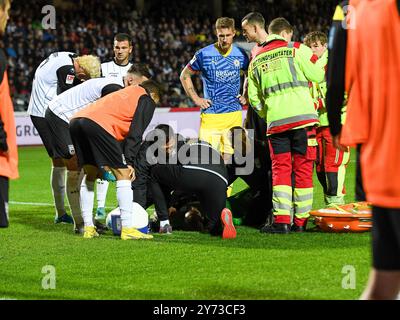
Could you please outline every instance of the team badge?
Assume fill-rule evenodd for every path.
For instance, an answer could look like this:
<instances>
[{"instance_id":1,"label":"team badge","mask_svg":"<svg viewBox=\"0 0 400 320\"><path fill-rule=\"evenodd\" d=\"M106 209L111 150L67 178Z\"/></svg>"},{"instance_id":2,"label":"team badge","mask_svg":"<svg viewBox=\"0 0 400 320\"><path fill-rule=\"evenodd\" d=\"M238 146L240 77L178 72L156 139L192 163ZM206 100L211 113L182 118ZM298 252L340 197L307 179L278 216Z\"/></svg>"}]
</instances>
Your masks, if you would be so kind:
<instances>
[{"instance_id":1,"label":"team badge","mask_svg":"<svg viewBox=\"0 0 400 320\"><path fill-rule=\"evenodd\" d=\"M234 65L235 67L239 67L240 65L240 61L236 59L234 61Z\"/></svg>"},{"instance_id":2,"label":"team badge","mask_svg":"<svg viewBox=\"0 0 400 320\"><path fill-rule=\"evenodd\" d=\"M67 75L66 80L66 84L73 84L73 83L75 76L73 75Z\"/></svg>"}]
</instances>

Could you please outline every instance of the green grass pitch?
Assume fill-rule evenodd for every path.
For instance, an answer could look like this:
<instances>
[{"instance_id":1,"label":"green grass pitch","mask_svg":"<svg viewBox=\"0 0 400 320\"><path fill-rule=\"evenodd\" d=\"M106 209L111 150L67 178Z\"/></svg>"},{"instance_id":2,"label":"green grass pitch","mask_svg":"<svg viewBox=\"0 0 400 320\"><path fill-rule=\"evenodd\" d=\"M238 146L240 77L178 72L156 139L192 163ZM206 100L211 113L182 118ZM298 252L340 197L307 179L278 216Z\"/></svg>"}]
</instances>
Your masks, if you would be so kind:
<instances>
[{"instance_id":1,"label":"green grass pitch","mask_svg":"<svg viewBox=\"0 0 400 320\"><path fill-rule=\"evenodd\" d=\"M152 241L122 241L110 234L88 240L73 234L71 225L57 225L53 224L54 208L50 205L52 198L49 184L50 162L42 147L27 147L19 149L21 179L10 182L10 228L0 230L0 299L241 299L358 299L366 283L370 264L370 234L330 234L310 232L301 234L275 235L260 234L256 229L239 226L237 239L226 241L203 234L184 232L175 232L169 236L156 234ZM56 274L55 289L43 289L42 284L47 273L42 273L42 268L49 265L54 266ZM354 199L354 156L352 156L346 181L348 203ZM347 275L345 266L353 266L355 271L355 287L346 289ZM321 189L316 180L314 208L324 206ZM114 186L108 192L107 206L112 207L116 205ZM240 182L233 187L236 191L244 186Z\"/></svg>"}]
</instances>

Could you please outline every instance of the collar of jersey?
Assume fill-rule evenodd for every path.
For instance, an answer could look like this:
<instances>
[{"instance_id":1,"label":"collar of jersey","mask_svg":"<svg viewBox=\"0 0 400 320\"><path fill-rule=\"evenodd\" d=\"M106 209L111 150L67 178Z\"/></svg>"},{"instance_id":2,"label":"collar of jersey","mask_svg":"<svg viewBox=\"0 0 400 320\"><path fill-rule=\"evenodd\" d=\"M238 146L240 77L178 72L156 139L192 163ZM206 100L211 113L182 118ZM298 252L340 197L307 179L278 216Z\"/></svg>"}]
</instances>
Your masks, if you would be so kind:
<instances>
[{"instance_id":1,"label":"collar of jersey","mask_svg":"<svg viewBox=\"0 0 400 320\"><path fill-rule=\"evenodd\" d=\"M225 58L225 57L230 56L228 55L232 52L233 46L232 44L228 51L224 54L221 52L219 48L217 43L215 43L214 46L217 51Z\"/></svg>"},{"instance_id":2,"label":"collar of jersey","mask_svg":"<svg viewBox=\"0 0 400 320\"><path fill-rule=\"evenodd\" d=\"M117 65L123 67L127 66L130 62L128 59L128 61L125 65L117 63L114 57L113 62Z\"/></svg>"}]
</instances>

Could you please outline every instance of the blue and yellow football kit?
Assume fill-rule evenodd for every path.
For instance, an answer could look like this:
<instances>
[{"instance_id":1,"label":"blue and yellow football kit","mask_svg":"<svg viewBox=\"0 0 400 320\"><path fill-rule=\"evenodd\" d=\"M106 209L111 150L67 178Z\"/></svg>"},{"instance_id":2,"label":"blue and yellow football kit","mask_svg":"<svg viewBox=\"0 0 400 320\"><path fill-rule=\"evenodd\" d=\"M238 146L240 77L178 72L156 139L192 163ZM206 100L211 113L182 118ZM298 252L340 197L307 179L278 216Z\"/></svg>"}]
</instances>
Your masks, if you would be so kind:
<instances>
[{"instance_id":1,"label":"blue and yellow football kit","mask_svg":"<svg viewBox=\"0 0 400 320\"><path fill-rule=\"evenodd\" d=\"M224 153L233 153L230 143L227 142L227 133L230 128L242 125L242 107L238 98L240 94L240 78L242 70L247 70L249 62L248 56L244 50L234 45L233 44L226 54L221 54L216 44L212 44L198 51L188 65L191 70L195 72L200 72L203 83L204 98L211 100L211 106L202 111L199 138L210 143L215 148Z\"/></svg>"}]
</instances>

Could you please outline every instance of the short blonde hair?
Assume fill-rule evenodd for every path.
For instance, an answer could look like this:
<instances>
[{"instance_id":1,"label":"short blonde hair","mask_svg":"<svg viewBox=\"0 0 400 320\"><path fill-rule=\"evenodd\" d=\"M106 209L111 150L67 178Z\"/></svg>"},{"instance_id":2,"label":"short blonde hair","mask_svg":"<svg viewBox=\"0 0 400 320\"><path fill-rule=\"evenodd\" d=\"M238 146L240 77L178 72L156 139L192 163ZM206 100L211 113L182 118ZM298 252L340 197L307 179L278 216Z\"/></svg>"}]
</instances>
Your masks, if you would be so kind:
<instances>
[{"instance_id":1,"label":"short blonde hair","mask_svg":"<svg viewBox=\"0 0 400 320\"><path fill-rule=\"evenodd\" d=\"M8 2L9 5L11 5L12 1L13 0L0 0L0 6L3 10Z\"/></svg>"},{"instance_id":2,"label":"short blonde hair","mask_svg":"<svg viewBox=\"0 0 400 320\"><path fill-rule=\"evenodd\" d=\"M90 78L97 78L101 76L101 66L100 59L97 57L93 55L84 55L76 58L76 60L79 65L85 72Z\"/></svg>"},{"instance_id":3,"label":"short blonde hair","mask_svg":"<svg viewBox=\"0 0 400 320\"><path fill-rule=\"evenodd\" d=\"M230 28L233 30L235 30L235 21L233 18L225 17L221 17L216 20L215 27L216 29L225 28Z\"/></svg>"}]
</instances>

